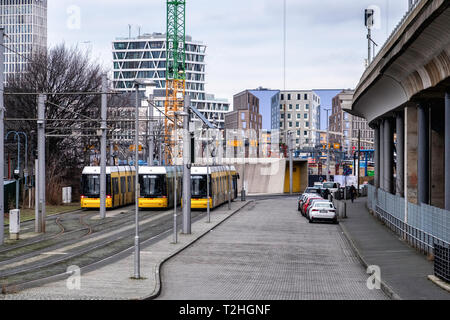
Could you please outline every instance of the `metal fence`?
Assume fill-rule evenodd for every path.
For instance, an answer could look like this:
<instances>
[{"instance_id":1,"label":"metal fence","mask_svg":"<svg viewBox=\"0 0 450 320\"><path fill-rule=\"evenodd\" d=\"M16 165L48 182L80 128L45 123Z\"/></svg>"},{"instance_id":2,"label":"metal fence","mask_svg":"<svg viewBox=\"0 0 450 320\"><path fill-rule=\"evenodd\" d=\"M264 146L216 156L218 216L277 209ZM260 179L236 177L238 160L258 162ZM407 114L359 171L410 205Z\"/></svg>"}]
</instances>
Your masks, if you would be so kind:
<instances>
[{"instance_id":1,"label":"metal fence","mask_svg":"<svg viewBox=\"0 0 450 320\"><path fill-rule=\"evenodd\" d=\"M376 190L374 186L368 185L368 200L367 205L385 225L400 236L406 241L424 253L434 253L434 245L445 246L450 246L450 212L442 209L423 204L421 205L416 205L408 202L406 207L406 203L404 198L388 193L380 189Z\"/></svg>"}]
</instances>

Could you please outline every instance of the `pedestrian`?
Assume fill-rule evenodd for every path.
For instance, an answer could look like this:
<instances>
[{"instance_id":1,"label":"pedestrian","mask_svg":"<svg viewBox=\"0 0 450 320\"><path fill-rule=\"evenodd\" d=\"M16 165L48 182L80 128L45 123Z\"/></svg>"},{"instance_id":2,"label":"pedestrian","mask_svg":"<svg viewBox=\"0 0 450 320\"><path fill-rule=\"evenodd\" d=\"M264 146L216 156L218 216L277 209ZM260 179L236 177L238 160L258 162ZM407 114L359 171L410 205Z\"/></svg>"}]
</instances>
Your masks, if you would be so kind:
<instances>
[{"instance_id":1,"label":"pedestrian","mask_svg":"<svg viewBox=\"0 0 450 320\"><path fill-rule=\"evenodd\" d=\"M330 193L329 189L324 189L323 192L322 197L327 200L328 200L328 197Z\"/></svg>"},{"instance_id":2,"label":"pedestrian","mask_svg":"<svg viewBox=\"0 0 450 320\"><path fill-rule=\"evenodd\" d=\"M352 185L350 188L350 194L352 203L353 203L356 197L356 188Z\"/></svg>"}]
</instances>

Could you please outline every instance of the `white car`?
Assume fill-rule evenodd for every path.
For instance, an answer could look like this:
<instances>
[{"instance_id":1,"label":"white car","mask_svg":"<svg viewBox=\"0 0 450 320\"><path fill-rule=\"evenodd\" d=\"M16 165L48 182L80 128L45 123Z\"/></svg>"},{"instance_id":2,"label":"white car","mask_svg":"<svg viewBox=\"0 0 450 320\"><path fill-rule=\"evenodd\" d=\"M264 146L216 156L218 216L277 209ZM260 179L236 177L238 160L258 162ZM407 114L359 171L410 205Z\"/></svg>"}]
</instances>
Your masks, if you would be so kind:
<instances>
[{"instance_id":1,"label":"white car","mask_svg":"<svg viewBox=\"0 0 450 320\"><path fill-rule=\"evenodd\" d=\"M314 201L314 202L309 209L307 215L307 217L310 223L312 223L315 221L331 221L336 224L338 223L338 218L336 210L332 202L328 201Z\"/></svg>"}]
</instances>

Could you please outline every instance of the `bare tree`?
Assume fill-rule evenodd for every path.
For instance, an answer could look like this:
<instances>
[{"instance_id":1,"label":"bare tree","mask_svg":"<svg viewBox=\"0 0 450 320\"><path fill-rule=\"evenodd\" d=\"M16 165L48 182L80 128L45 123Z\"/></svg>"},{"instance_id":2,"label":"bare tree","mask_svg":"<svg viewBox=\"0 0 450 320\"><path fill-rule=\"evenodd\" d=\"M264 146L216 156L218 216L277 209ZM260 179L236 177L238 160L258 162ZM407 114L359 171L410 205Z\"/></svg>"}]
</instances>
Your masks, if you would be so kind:
<instances>
[{"instance_id":1,"label":"bare tree","mask_svg":"<svg viewBox=\"0 0 450 320\"><path fill-rule=\"evenodd\" d=\"M5 90L6 118L32 119L34 120L7 121L5 129L25 132L28 136L29 152L29 160L34 159L37 146L37 93L45 93L47 97L46 110L47 157L48 185L58 191L50 193L48 199L50 203L60 203L59 187L63 185L66 181L70 184L73 180L73 173L80 171L85 162L84 152L93 142L98 141L95 128L99 127L100 96L87 94L94 92L99 92L101 88L101 78L102 70L100 66L91 62L89 56L76 48L68 48L63 44L34 55L26 72L15 77L9 78Z\"/></svg>"}]
</instances>

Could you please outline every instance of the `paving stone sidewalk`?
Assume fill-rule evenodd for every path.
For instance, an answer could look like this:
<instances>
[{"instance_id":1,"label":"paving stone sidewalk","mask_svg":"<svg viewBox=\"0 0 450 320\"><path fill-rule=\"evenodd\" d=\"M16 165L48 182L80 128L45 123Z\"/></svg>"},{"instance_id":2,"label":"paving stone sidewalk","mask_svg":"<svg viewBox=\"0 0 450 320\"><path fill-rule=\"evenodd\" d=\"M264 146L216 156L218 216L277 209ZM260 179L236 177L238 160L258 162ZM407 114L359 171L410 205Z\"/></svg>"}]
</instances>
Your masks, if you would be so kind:
<instances>
[{"instance_id":1,"label":"paving stone sidewalk","mask_svg":"<svg viewBox=\"0 0 450 320\"><path fill-rule=\"evenodd\" d=\"M46 284L39 287L24 290L16 294L0 295L0 299L11 300L79 300L90 299L94 300L137 299L145 298L157 292L159 281L159 263L186 247L222 222L249 202L236 201L232 203L232 210L227 210L229 206L225 205L211 212L211 222L207 223L205 217L192 224L192 235L178 235L178 244L173 244L173 234L170 229L164 238L151 245L143 245L141 249L141 275L145 280L135 280L131 279L134 273L134 255L132 254L113 263L87 273L81 273L81 290L68 290L67 285L67 280L62 280Z\"/></svg>"},{"instance_id":2,"label":"paving stone sidewalk","mask_svg":"<svg viewBox=\"0 0 450 320\"><path fill-rule=\"evenodd\" d=\"M427 276L433 274L433 262L427 260L426 256L421 254L401 240L397 235L392 232L373 216L368 211L365 205L367 198L360 198L352 204L351 201L347 201L347 214L348 218L343 220L341 224L356 246L366 263L370 265L378 265L381 269L381 279L402 299L410 300L427 299L425 300L450 299L450 293L442 289L427 279Z\"/></svg>"},{"instance_id":3,"label":"paving stone sidewalk","mask_svg":"<svg viewBox=\"0 0 450 320\"><path fill-rule=\"evenodd\" d=\"M368 277L338 225L326 223L309 224L307 220L298 213L295 198L279 198L281 199L261 200L253 203L185 250L162 265L162 291L158 299L168 300L181 299L208 300L212 299L225 300L322 300L326 299L339 300L382 300L388 297L380 290L369 290L366 284Z\"/></svg>"}]
</instances>

